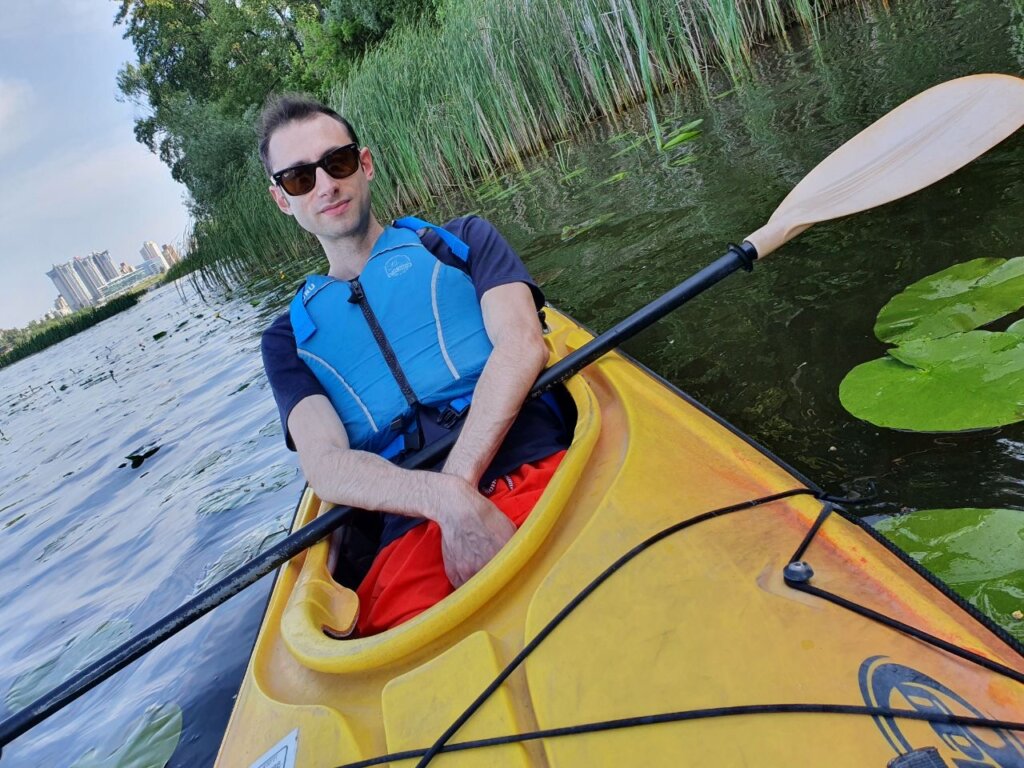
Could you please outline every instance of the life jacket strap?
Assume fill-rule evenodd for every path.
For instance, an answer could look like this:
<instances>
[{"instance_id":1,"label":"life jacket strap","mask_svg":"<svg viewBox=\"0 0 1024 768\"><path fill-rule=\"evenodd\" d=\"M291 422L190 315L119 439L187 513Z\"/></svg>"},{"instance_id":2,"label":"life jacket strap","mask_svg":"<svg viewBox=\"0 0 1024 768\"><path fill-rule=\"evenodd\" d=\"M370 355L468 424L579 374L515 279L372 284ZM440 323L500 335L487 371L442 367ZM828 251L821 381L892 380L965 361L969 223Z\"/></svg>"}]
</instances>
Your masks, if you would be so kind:
<instances>
[{"instance_id":1,"label":"life jacket strap","mask_svg":"<svg viewBox=\"0 0 1024 768\"><path fill-rule=\"evenodd\" d=\"M455 255L463 262L468 262L469 252L469 246L455 235L441 227L435 225L413 216L407 216L393 221L393 226L408 229L415 231L429 229L436 233Z\"/></svg>"}]
</instances>

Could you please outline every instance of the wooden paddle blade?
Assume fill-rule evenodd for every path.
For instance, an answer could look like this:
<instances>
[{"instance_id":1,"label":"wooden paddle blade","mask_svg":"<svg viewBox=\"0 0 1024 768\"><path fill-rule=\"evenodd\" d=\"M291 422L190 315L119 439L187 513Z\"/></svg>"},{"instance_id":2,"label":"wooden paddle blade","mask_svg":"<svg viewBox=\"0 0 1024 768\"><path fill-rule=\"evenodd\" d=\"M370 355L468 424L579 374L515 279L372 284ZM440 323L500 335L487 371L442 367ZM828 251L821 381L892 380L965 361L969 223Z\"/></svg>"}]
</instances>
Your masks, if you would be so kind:
<instances>
[{"instance_id":1,"label":"wooden paddle blade","mask_svg":"<svg viewBox=\"0 0 1024 768\"><path fill-rule=\"evenodd\" d=\"M904 102L842 145L813 169L785 198L766 225L747 237L761 259L815 223L845 216L904 197L949 175L1011 135L1024 124L1024 79L1009 75L983 74L960 78L937 85Z\"/></svg>"}]
</instances>

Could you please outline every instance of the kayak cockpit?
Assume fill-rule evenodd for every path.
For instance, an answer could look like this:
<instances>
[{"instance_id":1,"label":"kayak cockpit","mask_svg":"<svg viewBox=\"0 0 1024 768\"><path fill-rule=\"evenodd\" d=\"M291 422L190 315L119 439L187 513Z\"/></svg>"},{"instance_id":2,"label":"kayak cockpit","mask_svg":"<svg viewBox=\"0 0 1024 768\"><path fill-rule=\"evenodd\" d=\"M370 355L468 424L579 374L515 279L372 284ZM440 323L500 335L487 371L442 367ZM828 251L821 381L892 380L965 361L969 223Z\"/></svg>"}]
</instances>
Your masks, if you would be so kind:
<instances>
[{"instance_id":1,"label":"kayak cockpit","mask_svg":"<svg viewBox=\"0 0 1024 768\"><path fill-rule=\"evenodd\" d=\"M575 417L575 432L569 450L532 513L510 542L480 573L448 597L415 618L382 634L369 637L352 637L359 610L359 600L352 588L360 571L339 560L340 538L351 549L352 537L372 539L374 532L355 526L308 549L281 617L281 636L289 651L306 667L324 672L348 672L371 669L396 661L415 650L424 647L459 626L467 618L491 603L529 562L557 522L586 467L601 432L601 415L594 392L582 377L575 377L565 385ZM573 328L563 328L551 341L556 357L588 340L590 336ZM301 526L329 508L307 489L294 525Z\"/></svg>"}]
</instances>

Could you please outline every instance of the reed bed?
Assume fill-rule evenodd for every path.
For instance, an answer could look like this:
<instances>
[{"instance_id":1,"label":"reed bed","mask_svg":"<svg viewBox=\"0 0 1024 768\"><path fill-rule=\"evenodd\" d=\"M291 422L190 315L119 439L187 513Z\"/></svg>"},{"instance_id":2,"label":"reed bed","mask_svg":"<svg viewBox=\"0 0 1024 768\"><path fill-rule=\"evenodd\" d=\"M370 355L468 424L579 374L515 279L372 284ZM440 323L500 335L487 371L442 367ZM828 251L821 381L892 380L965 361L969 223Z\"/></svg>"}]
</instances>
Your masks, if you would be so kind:
<instances>
[{"instance_id":1,"label":"reed bed","mask_svg":"<svg viewBox=\"0 0 1024 768\"><path fill-rule=\"evenodd\" d=\"M231 193L224 199L215 215L196 222L189 238L189 258L172 268L167 275L167 280L173 280L190 271L197 287L219 287L246 284L258 279L290 276L312 262L320 253L315 240L290 218L280 213L267 191L268 183L261 169L251 168L237 180Z\"/></svg>"},{"instance_id":2,"label":"reed bed","mask_svg":"<svg viewBox=\"0 0 1024 768\"><path fill-rule=\"evenodd\" d=\"M113 299L99 307L83 309L65 318L55 321L4 353L0 355L0 368L4 367L45 349L135 305L144 291L137 291Z\"/></svg>"},{"instance_id":3,"label":"reed bed","mask_svg":"<svg viewBox=\"0 0 1024 768\"><path fill-rule=\"evenodd\" d=\"M439 23L423 22L397 29L331 90L331 103L352 121L376 156L375 206L383 218L418 207L437 197L464 191L508 168L522 168L525 157L577 131L590 122L646 100L656 141L661 141L653 104L657 93L687 82L707 93L710 71L721 68L734 80L745 76L753 44L771 36L783 36L791 23L813 27L818 16L841 4L840 0L474 0L452 0L441 10ZM272 206L262 170L254 163L211 217L197 223L187 270L199 267L196 283L232 285L280 273L283 278L316 254L315 243Z\"/></svg>"},{"instance_id":4,"label":"reed bed","mask_svg":"<svg viewBox=\"0 0 1024 768\"><path fill-rule=\"evenodd\" d=\"M333 92L332 103L354 123L380 157L377 200L389 213L411 207L452 189L463 189L503 168L522 166L524 156L579 130L586 123L644 101L651 106L652 128L660 141L652 106L657 93L684 82L706 90L710 71L722 67L734 80L744 76L754 42L784 34L791 23L814 26L818 15L839 4L839 0L667 0L458 0L445 7L440 27L425 24L401 29L368 55Z\"/></svg>"}]
</instances>

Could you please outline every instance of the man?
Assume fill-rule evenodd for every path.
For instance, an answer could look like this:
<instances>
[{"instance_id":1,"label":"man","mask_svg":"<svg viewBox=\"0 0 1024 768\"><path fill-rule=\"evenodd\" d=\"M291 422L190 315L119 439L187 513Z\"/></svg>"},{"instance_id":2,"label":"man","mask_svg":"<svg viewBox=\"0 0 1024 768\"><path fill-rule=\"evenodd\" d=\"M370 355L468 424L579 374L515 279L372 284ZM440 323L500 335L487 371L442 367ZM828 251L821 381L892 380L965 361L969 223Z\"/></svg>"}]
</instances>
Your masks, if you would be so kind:
<instances>
[{"instance_id":1,"label":"man","mask_svg":"<svg viewBox=\"0 0 1024 768\"><path fill-rule=\"evenodd\" d=\"M358 145L354 128L331 108L301 97L281 97L269 104L262 115L260 155L272 182L270 192L280 210L318 238L330 266L326 276L311 276L288 310L264 332L262 343L263 360L281 415L289 448L297 450L305 477L318 496L328 502L386 513L380 550L357 590L360 600L359 634L374 634L414 617L472 577L503 547L535 504L570 440L557 412L540 400L523 401L548 358L537 313L544 299L515 253L491 225L476 217L461 218L418 235L403 227L383 227L372 213L369 185L375 174L371 150ZM383 457L399 457L436 438L461 418L462 431L440 472L403 470Z\"/></svg>"}]
</instances>

